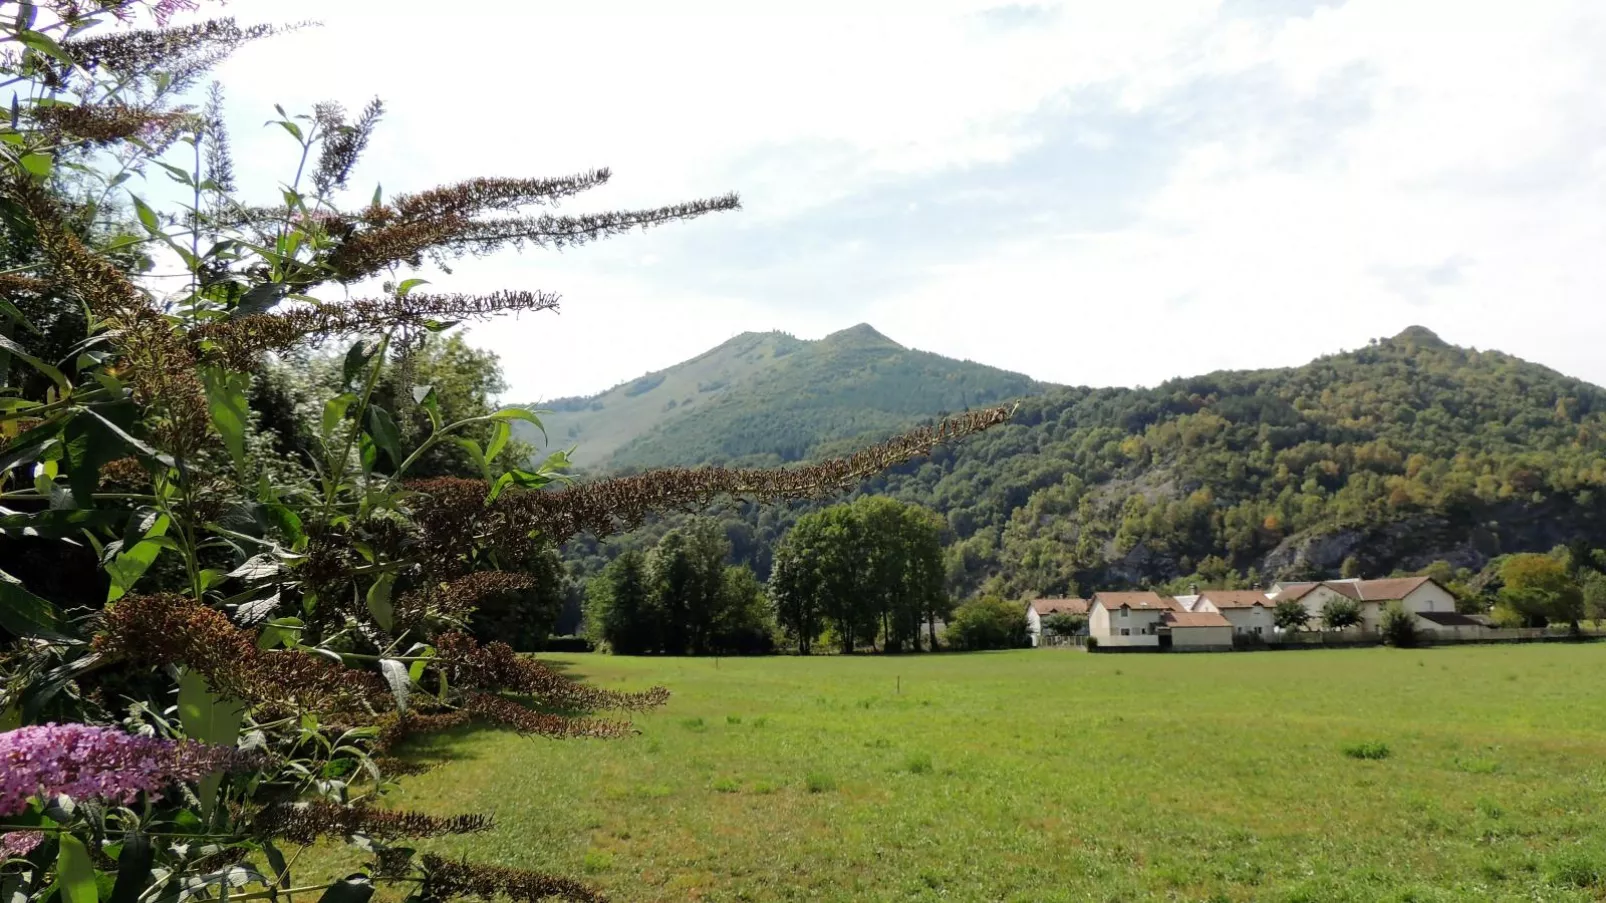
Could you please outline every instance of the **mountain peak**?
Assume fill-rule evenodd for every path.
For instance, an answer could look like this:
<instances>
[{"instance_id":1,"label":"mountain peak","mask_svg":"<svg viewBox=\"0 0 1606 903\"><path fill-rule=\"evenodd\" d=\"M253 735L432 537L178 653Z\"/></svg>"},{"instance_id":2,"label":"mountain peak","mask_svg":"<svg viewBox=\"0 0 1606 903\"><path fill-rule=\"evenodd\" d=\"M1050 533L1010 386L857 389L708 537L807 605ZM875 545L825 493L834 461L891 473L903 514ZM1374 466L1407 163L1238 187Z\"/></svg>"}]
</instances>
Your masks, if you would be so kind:
<instances>
[{"instance_id":1,"label":"mountain peak","mask_svg":"<svg viewBox=\"0 0 1606 903\"><path fill-rule=\"evenodd\" d=\"M890 346L899 348L903 347L883 334L867 323L860 323L851 327L827 335L822 341L834 343L852 342L860 344Z\"/></svg>"},{"instance_id":2,"label":"mountain peak","mask_svg":"<svg viewBox=\"0 0 1606 903\"><path fill-rule=\"evenodd\" d=\"M1424 346L1443 347L1447 344L1431 330L1419 325L1414 325L1407 328L1390 340L1391 342Z\"/></svg>"}]
</instances>

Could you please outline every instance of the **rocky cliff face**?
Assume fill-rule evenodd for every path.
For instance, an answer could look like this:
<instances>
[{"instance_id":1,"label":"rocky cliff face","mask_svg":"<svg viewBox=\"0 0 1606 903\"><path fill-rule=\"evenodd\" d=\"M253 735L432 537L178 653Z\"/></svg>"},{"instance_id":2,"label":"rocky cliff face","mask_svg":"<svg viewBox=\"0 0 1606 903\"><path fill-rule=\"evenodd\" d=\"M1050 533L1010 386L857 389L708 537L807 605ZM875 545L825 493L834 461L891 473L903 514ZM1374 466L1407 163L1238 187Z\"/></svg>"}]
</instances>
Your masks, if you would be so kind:
<instances>
[{"instance_id":1,"label":"rocky cliff face","mask_svg":"<svg viewBox=\"0 0 1606 903\"><path fill-rule=\"evenodd\" d=\"M1337 529L1290 536L1263 558L1259 569L1269 577L1290 578L1325 576L1338 572L1347 558L1354 557L1365 573L1388 573L1397 569L1419 570L1440 559L1458 568L1480 569L1491 559L1506 552L1547 548L1570 542L1579 537L1599 536L1603 525L1595 511L1569 504L1512 502L1496 506L1475 517L1453 518L1441 515L1419 515L1369 529Z\"/></svg>"}]
</instances>

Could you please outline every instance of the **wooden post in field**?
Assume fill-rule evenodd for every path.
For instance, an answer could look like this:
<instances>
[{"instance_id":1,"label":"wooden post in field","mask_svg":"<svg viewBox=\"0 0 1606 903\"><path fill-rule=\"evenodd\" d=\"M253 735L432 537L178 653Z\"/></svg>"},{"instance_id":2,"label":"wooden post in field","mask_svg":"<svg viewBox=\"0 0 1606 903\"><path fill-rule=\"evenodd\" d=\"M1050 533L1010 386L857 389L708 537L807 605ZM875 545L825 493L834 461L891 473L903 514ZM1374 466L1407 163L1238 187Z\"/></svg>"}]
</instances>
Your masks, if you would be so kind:
<instances>
[{"instance_id":1,"label":"wooden post in field","mask_svg":"<svg viewBox=\"0 0 1606 903\"><path fill-rule=\"evenodd\" d=\"M901 675L898 675L896 679L897 681L897 695L901 695Z\"/></svg>"}]
</instances>

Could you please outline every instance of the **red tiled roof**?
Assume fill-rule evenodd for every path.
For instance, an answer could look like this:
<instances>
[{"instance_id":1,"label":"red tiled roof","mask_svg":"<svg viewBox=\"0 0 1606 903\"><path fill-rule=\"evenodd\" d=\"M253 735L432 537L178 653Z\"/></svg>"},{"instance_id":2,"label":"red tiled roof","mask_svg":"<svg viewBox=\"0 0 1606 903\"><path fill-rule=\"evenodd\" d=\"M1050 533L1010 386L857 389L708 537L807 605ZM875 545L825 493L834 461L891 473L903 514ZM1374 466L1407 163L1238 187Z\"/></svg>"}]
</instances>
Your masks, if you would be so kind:
<instances>
[{"instance_id":1,"label":"red tiled roof","mask_svg":"<svg viewBox=\"0 0 1606 903\"><path fill-rule=\"evenodd\" d=\"M1431 577L1421 576L1419 577L1375 579L1371 580L1362 580L1354 585L1361 601L1390 601L1402 599L1423 585L1432 581Z\"/></svg>"},{"instance_id":2,"label":"red tiled roof","mask_svg":"<svg viewBox=\"0 0 1606 903\"><path fill-rule=\"evenodd\" d=\"M1201 601L1208 601L1218 609L1229 609L1248 608L1259 605L1269 609L1276 605L1260 590L1205 590L1201 594Z\"/></svg>"},{"instance_id":3,"label":"red tiled roof","mask_svg":"<svg viewBox=\"0 0 1606 903\"><path fill-rule=\"evenodd\" d=\"M1094 594L1090 601L1091 604L1101 604L1108 610L1115 610L1124 606L1136 610L1152 610L1175 611L1180 610L1180 606L1171 598L1161 596L1153 592L1100 592Z\"/></svg>"},{"instance_id":4,"label":"red tiled roof","mask_svg":"<svg viewBox=\"0 0 1606 903\"><path fill-rule=\"evenodd\" d=\"M1271 594L1271 598L1275 601L1281 601L1286 599L1295 600L1302 598L1322 584L1317 582L1299 582L1295 583L1280 584L1281 588L1277 593Z\"/></svg>"},{"instance_id":5,"label":"red tiled roof","mask_svg":"<svg viewBox=\"0 0 1606 903\"><path fill-rule=\"evenodd\" d=\"M1077 598L1040 598L1031 602L1029 606L1041 616L1057 613L1084 615L1088 613L1090 606L1088 600Z\"/></svg>"},{"instance_id":6,"label":"red tiled roof","mask_svg":"<svg viewBox=\"0 0 1606 903\"><path fill-rule=\"evenodd\" d=\"M1169 626L1182 628L1205 627L1232 627L1231 622L1218 612L1199 612L1167 612L1163 617L1163 621Z\"/></svg>"}]
</instances>

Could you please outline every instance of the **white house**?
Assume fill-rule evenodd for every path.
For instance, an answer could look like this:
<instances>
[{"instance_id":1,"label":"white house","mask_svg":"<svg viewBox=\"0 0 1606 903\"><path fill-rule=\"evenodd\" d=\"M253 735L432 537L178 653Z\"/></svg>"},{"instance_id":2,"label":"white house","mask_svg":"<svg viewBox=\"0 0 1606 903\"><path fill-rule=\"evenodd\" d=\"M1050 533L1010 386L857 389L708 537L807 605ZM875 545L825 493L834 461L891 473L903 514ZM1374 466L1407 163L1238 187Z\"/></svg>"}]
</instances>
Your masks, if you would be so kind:
<instances>
[{"instance_id":1,"label":"white house","mask_svg":"<svg viewBox=\"0 0 1606 903\"><path fill-rule=\"evenodd\" d=\"M1379 629L1384 608L1391 602L1398 601L1408 610L1418 615L1418 629L1465 634L1482 628L1482 623L1456 615L1455 596L1429 576L1403 578L1361 579L1353 578L1327 581L1278 584L1272 587L1271 600L1298 599L1318 621L1327 603L1336 598L1347 598L1357 603L1362 617L1362 627L1370 632Z\"/></svg>"},{"instance_id":2,"label":"white house","mask_svg":"<svg viewBox=\"0 0 1606 903\"><path fill-rule=\"evenodd\" d=\"M1232 626L1234 634L1270 637L1274 631L1272 612L1275 604L1266 594L1258 590L1204 590L1193 608L1194 612L1214 612L1223 616Z\"/></svg>"},{"instance_id":3,"label":"white house","mask_svg":"<svg viewBox=\"0 0 1606 903\"><path fill-rule=\"evenodd\" d=\"M1233 645L1233 624L1219 612L1201 611L1168 611L1163 614L1162 620L1169 633L1172 649L1231 649Z\"/></svg>"},{"instance_id":4,"label":"white house","mask_svg":"<svg viewBox=\"0 0 1606 903\"><path fill-rule=\"evenodd\" d=\"M1169 612L1181 612L1180 608L1174 600L1151 592L1096 592L1089 601L1089 635L1102 646L1147 646L1158 647L1160 643L1160 630L1164 625L1164 615Z\"/></svg>"},{"instance_id":5,"label":"white house","mask_svg":"<svg viewBox=\"0 0 1606 903\"><path fill-rule=\"evenodd\" d=\"M1325 581L1325 585L1354 599L1360 604L1363 624L1367 630L1379 630L1384 609L1390 602L1399 601L1405 609L1419 615L1426 613L1456 613L1456 599L1448 590L1430 577L1418 577L1373 579L1369 580L1357 579ZM1433 629L1434 622L1419 617L1418 628Z\"/></svg>"},{"instance_id":6,"label":"white house","mask_svg":"<svg viewBox=\"0 0 1606 903\"><path fill-rule=\"evenodd\" d=\"M1028 630L1032 647L1039 645L1043 628L1042 623L1051 615L1061 613L1086 616L1089 612L1088 600L1076 598L1041 598L1028 603L1027 610Z\"/></svg>"},{"instance_id":7,"label":"white house","mask_svg":"<svg viewBox=\"0 0 1606 903\"><path fill-rule=\"evenodd\" d=\"M1343 590L1327 583L1318 582L1276 583L1268 595L1274 605L1279 602L1291 599L1299 601L1311 616L1310 626L1313 630L1323 627L1322 617L1326 606L1332 601L1342 599L1358 601L1351 587L1345 586Z\"/></svg>"}]
</instances>

